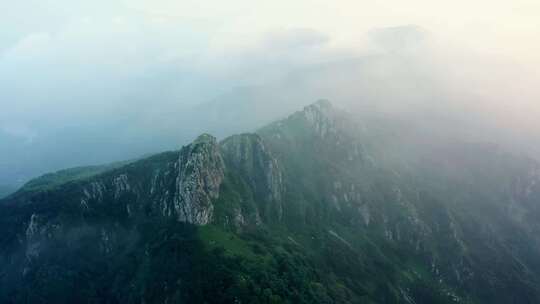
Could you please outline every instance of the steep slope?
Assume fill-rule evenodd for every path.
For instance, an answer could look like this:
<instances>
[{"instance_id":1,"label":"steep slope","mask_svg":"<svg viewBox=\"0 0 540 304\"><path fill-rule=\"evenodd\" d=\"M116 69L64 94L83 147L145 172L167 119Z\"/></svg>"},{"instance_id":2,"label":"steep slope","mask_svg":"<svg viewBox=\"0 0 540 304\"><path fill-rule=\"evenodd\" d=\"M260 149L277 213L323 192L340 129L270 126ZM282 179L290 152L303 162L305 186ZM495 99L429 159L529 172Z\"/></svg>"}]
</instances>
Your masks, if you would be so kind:
<instances>
[{"instance_id":1,"label":"steep slope","mask_svg":"<svg viewBox=\"0 0 540 304\"><path fill-rule=\"evenodd\" d=\"M20 189L22 192L26 192L36 190L43 190L46 188L52 188L66 183L70 181L88 178L101 173L120 167L129 163L129 160L124 162L120 162L96 166L85 166L72 168L46 174L31 180Z\"/></svg>"},{"instance_id":2,"label":"steep slope","mask_svg":"<svg viewBox=\"0 0 540 304\"><path fill-rule=\"evenodd\" d=\"M458 143L441 143L420 151L413 143L403 143L399 149L417 151L418 155L411 155L389 163L387 156L400 151L389 153L371 139L365 127L348 122L345 114L337 113L325 102L312 105L285 120L263 128L261 132L289 172L294 185L286 185L286 189L294 189L295 201L306 201L304 211L299 213L294 222L318 226L322 221L310 222L314 218L325 220L330 227L361 254L368 256L367 260L375 263L379 260L390 262L388 273L398 279L396 295L400 293L399 286L428 284L440 294L446 294L450 300L486 303L534 303L538 301L538 255L539 251L537 233L531 233L537 226L537 207L540 202L538 197L537 172L538 164L531 160L508 155L490 145ZM362 248L361 241L377 248L366 250ZM296 182L300 177L310 176L302 183ZM420 292L409 289L408 293L414 298L414 294ZM392 136L378 140L392 140ZM323 201L318 205L314 204L318 199ZM370 257L375 251L381 254Z\"/></svg>"},{"instance_id":3,"label":"steep slope","mask_svg":"<svg viewBox=\"0 0 540 304\"><path fill-rule=\"evenodd\" d=\"M16 189L14 186L6 185L0 185L0 199L6 197L12 193L16 191Z\"/></svg>"},{"instance_id":4,"label":"steep slope","mask_svg":"<svg viewBox=\"0 0 540 304\"><path fill-rule=\"evenodd\" d=\"M168 152L110 168L99 167L90 174L57 174L28 183L40 187L27 187L0 202L0 227L4 232L0 238L0 302L65 303L154 303L456 303L538 303L540 299L540 248L539 244L540 165L532 160L507 154L490 145L438 142L430 147L400 140L401 131L390 126L361 124L326 101L319 101L252 134L233 135L218 143L214 137L204 134L180 150Z\"/></svg>"}]
</instances>

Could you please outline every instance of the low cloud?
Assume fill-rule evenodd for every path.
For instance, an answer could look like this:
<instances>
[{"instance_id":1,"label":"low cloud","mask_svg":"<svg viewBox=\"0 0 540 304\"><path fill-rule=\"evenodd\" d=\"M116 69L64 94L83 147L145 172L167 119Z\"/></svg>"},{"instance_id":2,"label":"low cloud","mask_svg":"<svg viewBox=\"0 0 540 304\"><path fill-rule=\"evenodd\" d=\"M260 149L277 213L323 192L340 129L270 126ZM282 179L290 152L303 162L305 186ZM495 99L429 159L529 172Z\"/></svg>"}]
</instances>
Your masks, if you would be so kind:
<instances>
[{"instance_id":1,"label":"low cloud","mask_svg":"<svg viewBox=\"0 0 540 304\"><path fill-rule=\"evenodd\" d=\"M12 137L19 140L24 144L29 145L33 143L37 135L37 133L33 130L27 126L23 125L13 124L6 124L0 127L1 132L7 136Z\"/></svg>"},{"instance_id":2,"label":"low cloud","mask_svg":"<svg viewBox=\"0 0 540 304\"><path fill-rule=\"evenodd\" d=\"M13 28L0 42L0 125L2 129L0 140L0 180L25 180L35 175L69 166L107 162L178 147L204 131L223 136L235 132L250 131L274 119L279 118L319 98L328 98L340 106L360 112L372 112L434 120L440 117L483 140L502 141L529 153L540 153L535 144L538 140L538 77L531 67L517 65L507 58L480 52L421 26L413 25L359 29L344 42L337 30L332 31L332 20L320 20L324 26L315 27L311 19L281 27L253 23L253 29L247 28L243 20L253 20L254 14L240 19L242 6L216 9L210 21L202 14L178 13L175 2L166 2L167 11L143 0L126 6L118 2L98 1L92 5L66 4L64 13L52 4L33 1L34 8L42 10L42 14L30 13L31 25L17 27L17 19L4 18L0 23L5 28ZM20 16L29 9L17 3L12 10ZM195 2L186 5L197 7Z\"/></svg>"}]
</instances>

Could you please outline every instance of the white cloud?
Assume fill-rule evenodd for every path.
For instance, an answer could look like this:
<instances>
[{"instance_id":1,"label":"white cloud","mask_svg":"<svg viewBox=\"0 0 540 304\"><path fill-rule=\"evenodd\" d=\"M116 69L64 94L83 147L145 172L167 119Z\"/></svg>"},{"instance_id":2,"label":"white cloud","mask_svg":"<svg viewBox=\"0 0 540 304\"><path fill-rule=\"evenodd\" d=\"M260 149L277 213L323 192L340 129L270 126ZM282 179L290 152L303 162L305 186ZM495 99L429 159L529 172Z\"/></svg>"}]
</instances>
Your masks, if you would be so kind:
<instances>
[{"instance_id":1,"label":"white cloud","mask_svg":"<svg viewBox=\"0 0 540 304\"><path fill-rule=\"evenodd\" d=\"M21 140L26 144L28 145L33 143L34 139L37 137L37 133L33 130L27 126L21 124L14 123L10 124L6 124L2 125L0 129L3 133L7 135Z\"/></svg>"},{"instance_id":2,"label":"white cloud","mask_svg":"<svg viewBox=\"0 0 540 304\"><path fill-rule=\"evenodd\" d=\"M445 100L461 100L465 94L481 110L488 107L497 120L516 125L521 122L528 131L539 125L533 119L538 111L538 83L540 67L540 7L536 1L430 1L426 0L398 1L316 0L278 1L136 0L106 0L84 1L54 0L27 0L23 1L3 1L0 5L0 126L7 121L17 121L16 126L3 127L3 133L31 143L38 137L33 130L39 130L40 137L56 138L56 132L68 130L66 142L80 137L99 138L104 129L111 134L132 134L137 141L166 125L180 128L178 117L185 108L211 100L239 86L270 85L272 99L287 102L286 96L309 98L321 94L333 100L358 98L374 100L389 99L395 103L434 96L421 91L437 82L445 89ZM385 28L404 24L417 24L428 33L428 42L419 44L415 27ZM387 62L376 61L385 56L392 57ZM373 27L386 29L368 34ZM403 103L401 108L407 108L411 103Z\"/></svg>"},{"instance_id":3,"label":"white cloud","mask_svg":"<svg viewBox=\"0 0 540 304\"><path fill-rule=\"evenodd\" d=\"M8 61L12 60L17 62L21 60L27 59L31 59L36 56L39 56L44 53L51 44L51 37L49 33L43 32L38 32L30 34L19 41L13 46L9 49L4 52L3 61Z\"/></svg>"}]
</instances>

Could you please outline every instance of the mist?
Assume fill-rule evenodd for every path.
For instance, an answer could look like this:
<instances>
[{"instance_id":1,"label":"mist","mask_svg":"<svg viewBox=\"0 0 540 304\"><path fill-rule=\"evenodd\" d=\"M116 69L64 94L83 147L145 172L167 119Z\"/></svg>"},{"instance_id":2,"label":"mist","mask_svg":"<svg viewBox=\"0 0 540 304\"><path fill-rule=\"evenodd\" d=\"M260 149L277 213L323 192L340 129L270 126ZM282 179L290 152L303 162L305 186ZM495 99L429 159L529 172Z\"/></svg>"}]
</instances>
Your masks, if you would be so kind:
<instances>
[{"instance_id":1,"label":"mist","mask_svg":"<svg viewBox=\"0 0 540 304\"><path fill-rule=\"evenodd\" d=\"M234 133L252 131L272 121L283 117L320 98L325 98L362 119L371 116L416 122L417 128L465 140L498 143L513 152L540 158L539 47L540 24L536 17L540 14L540 5L527 1L506 4L478 1L473 5L459 1L451 6L436 7L432 4L416 1L417 12L399 3L388 5L343 1L333 4L306 1L253 4L240 0L229 4L162 1L95 1L85 4L51 0L1 4L0 8L0 185L17 186L40 174L69 167L118 161L180 147L204 131L221 138ZM506 27L509 20L521 20Z\"/></svg>"}]
</instances>

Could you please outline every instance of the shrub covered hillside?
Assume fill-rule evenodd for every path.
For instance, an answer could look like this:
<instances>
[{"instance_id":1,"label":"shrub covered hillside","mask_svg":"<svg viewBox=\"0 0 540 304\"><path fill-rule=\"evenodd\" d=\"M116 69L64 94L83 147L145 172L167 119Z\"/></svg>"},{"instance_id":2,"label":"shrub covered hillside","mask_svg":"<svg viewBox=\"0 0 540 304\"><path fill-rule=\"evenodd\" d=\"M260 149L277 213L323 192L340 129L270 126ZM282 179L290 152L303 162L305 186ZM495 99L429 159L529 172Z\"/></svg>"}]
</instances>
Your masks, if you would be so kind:
<instances>
[{"instance_id":1,"label":"shrub covered hillside","mask_svg":"<svg viewBox=\"0 0 540 304\"><path fill-rule=\"evenodd\" d=\"M253 133L234 135L219 142L205 133L181 150L166 152L135 161L106 166L77 168L38 178L0 202L0 303L382 303L540 303L540 165L532 160L508 154L492 145L440 141L429 147L405 140L401 129L392 124L359 122L326 101L320 101Z\"/></svg>"}]
</instances>

